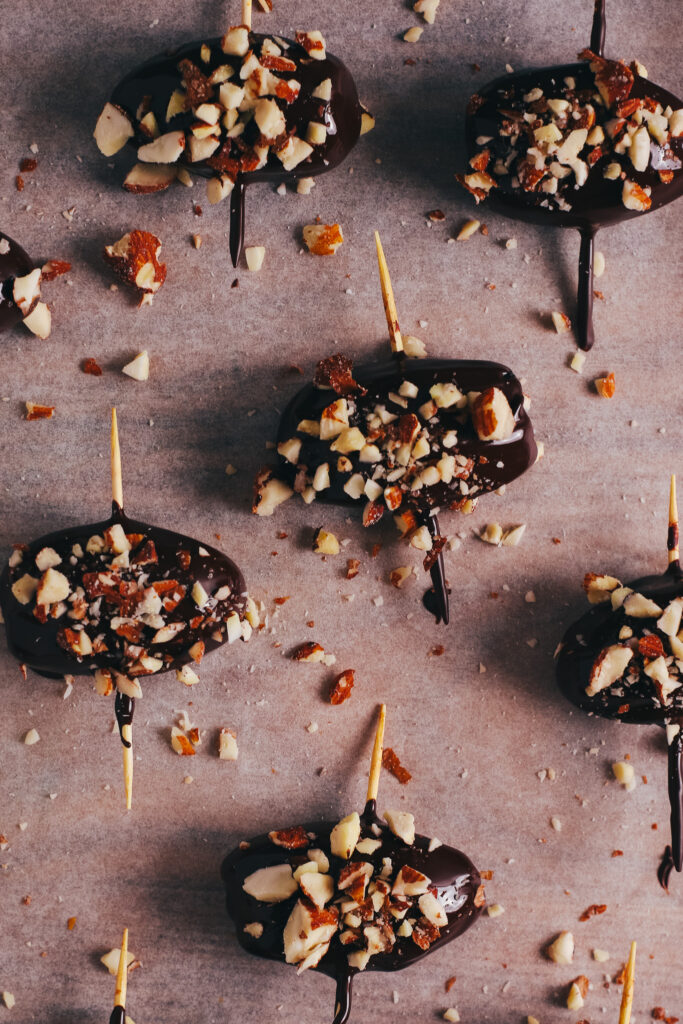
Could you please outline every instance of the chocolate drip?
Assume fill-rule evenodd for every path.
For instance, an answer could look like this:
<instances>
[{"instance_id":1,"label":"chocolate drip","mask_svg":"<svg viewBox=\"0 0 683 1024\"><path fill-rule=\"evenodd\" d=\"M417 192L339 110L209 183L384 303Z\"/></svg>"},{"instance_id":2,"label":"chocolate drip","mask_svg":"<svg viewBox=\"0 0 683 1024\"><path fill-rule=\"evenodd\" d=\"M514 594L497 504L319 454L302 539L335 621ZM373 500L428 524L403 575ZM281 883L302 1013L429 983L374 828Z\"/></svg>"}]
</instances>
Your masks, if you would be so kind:
<instances>
[{"instance_id":1,"label":"chocolate drip","mask_svg":"<svg viewBox=\"0 0 683 1024\"><path fill-rule=\"evenodd\" d=\"M673 523L668 526L667 543L667 551L677 551L679 544L679 528L678 523ZM680 560L674 560L677 562Z\"/></svg>"},{"instance_id":2,"label":"chocolate drip","mask_svg":"<svg viewBox=\"0 0 683 1024\"><path fill-rule=\"evenodd\" d=\"M441 928L439 937L424 951L409 939L397 938L392 950L371 957L365 970L388 971L400 970L457 937L471 926L480 912L483 901L478 898L481 881L478 871L466 856L454 848L443 845L429 852L429 838L417 835L413 846L408 846L395 836L377 816L375 801L368 801L361 817L361 837L381 839L379 850L362 856L379 872L386 857L391 858L394 873L404 866L413 867L430 878L447 913L448 924ZM284 963L283 930L297 898L297 893L276 904L266 904L247 894L242 887L245 877L262 868L288 862L293 869L307 860L306 849L288 850L275 844L265 835L251 840L228 855L222 865L221 873L226 889L227 910L235 923L239 944L251 954ZM345 1024L350 1014L352 982L359 969L349 966L347 955L351 947L343 947L337 935L331 940L330 948L313 970L334 978L337 982L334 1024ZM311 847L321 848L330 860L330 873L334 875L346 864L330 852L329 836L336 822L319 822L302 826L315 837L310 840ZM258 939L245 931L245 925L258 922L264 928Z\"/></svg>"},{"instance_id":3,"label":"chocolate drip","mask_svg":"<svg viewBox=\"0 0 683 1024\"><path fill-rule=\"evenodd\" d=\"M581 238L578 277L577 306L577 338L579 347L587 351L591 349L595 341L592 315L593 309L593 269L594 247L594 231L587 226L579 230Z\"/></svg>"},{"instance_id":4,"label":"chocolate drip","mask_svg":"<svg viewBox=\"0 0 683 1024\"><path fill-rule=\"evenodd\" d=\"M130 669L129 640L110 626L110 616L125 616L127 592L116 598L124 602L119 610L103 601L96 630L103 638L102 648L81 657L62 642L64 628L74 624L66 613L54 619L50 614L42 621L34 615L35 602L20 604L12 592L12 585L26 573L37 578L42 574L35 566L35 557L44 548L53 548L61 558L57 570L67 577L72 593L84 584L85 575L104 572L104 566L97 553L89 554L87 546L91 536L101 536L115 524L120 524L126 535L135 537L135 544L130 553L131 566L136 558L145 559L150 541L157 560L140 564L145 573L147 586L160 585L176 580L183 595L168 613L169 620L184 623L184 628L169 641L154 643L156 628L145 626L139 642L164 662L161 672L179 668L192 660L188 649L197 641L203 641L205 653L218 648L226 639L224 619L235 611L243 619L247 600L244 578L235 563L218 550L185 536L131 519L114 503L110 520L50 533L34 541L24 551L20 564L5 568L0 579L0 603L4 616L9 648L16 658L38 673L56 675L89 673L99 668L125 673ZM216 605L216 617L202 615L191 595L194 583L200 583L209 596L224 587L229 587L229 594ZM76 544L83 554L77 557L72 553Z\"/></svg>"},{"instance_id":5,"label":"chocolate drip","mask_svg":"<svg viewBox=\"0 0 683 1024\"><path fill-rule=\"evenodd\" d=\"M677 872L681 872L683 868L683 734L683 716L672 721L680 727L677 735L669 742L668 755L668 788L671 812L672 862Z\"/></svg>"},{"instance_id":6,"label":"chocolate drip","mask_svg":"<svg viewBox=\"0 0 683 1024\"><path fill-rule=\"evenodd\" d=\"M238 170L231 197L230 216L230 254L235 267L242 249L244 233L244 192L249 185L260 182L280 183L322 174L338 166L348 154L360 136L362 110L354 81L347 67L331 53L323 60L311 59L301 45L286 39L286 57L295 61L297 70L288 73L302 86L298 95L292 102L279 101L286 123L286 134L305 138L309 122L323 122L327 130L326 142L316 146L310 157L287 172L272 150L264 167L253 170ZM111 102L125 111L137 131L128 144L137 148L151 140L137 126L137 111L152 112L163 131L189 131L196 118L191 109L179 113L167 123L166 114L169 99L174 90L181 88L183 76L177 65L183 60L190 60L207 77L220 66L228 64L239 74L243 58L223 53L219 37L201 42L194 42L150 59L121 80L112 91ZM209 159L191 162L183 156L178 162L194 174L210 178L219 173ZM246 148L259 143L261 135L253 122L241 136ZM326 78L332 82L332 98L326 103L312 94ZM258 54L263 43L270 35L249 33L249 48ZM202 56L202 45L209 45L211 53L208 62Z\"/></svg>"},{"instance_id":7,"label":"chocolate drip","mask_svg":"<svg viewBox=\"0 0 683 1024\"><path fill-rule=\"evenodd\" d=\"M117 1005L113 1009L109 1019L109 1024L125 1024L125 1008Z\"/></svg>"},{"instance_id":8,"label":"chocolate drip","mask_svg":"<svg viewBox=\"0 0 683 1024\"><path fill-rule=\"evenodd\" d=\"M242 176L239 175L230 197L230 225L229 248L233 267L237 267L243 248L245 225L245 196L246 188Z\"/></svg>"},{"instance_id":9,"label":"chocolate drip","mask_svg":"<svg viewBox=\"0 0 683 1024\"><path fill-rule=\"evenodd\" d=\"M423 605L435 616L437 624L443 621L446 626L449 622L449 600L450 588L448 588L445 576L444 554L440 551L438 557L430 569L430 574L432 582L432 588L426 592L423 598ZM440 536L440 530L437 516L426 516L426 525L433 539Z\"/></svg>"},{"instance_id":10,"label":"chocolate drip","mask_svg":"<svg viewBox=\"0 0 683 1024\"><path fill-rule=\"evenodd\" d=\"M674 868L674 862L672 854L671 847L667 846L662 856L657 873L657 877L660 885L668 894L669 888L669 882L671 874Z\"/></svg>"},{"instance_id":11,"label":"chocolate drip","mask_svg":"<svg viewBox=\"0 0 683 1024\"><path fill-rule=\"evenodd\" d=\"M135 699L117 690L115 700L115 715L119 730L121 741L125 747L130 748L132 744L123 737L123 727L126 725L132 725L135 707Z\"/></svg>"},{"instance_id":12,"label":"chocolate drip","mask_svg":"<svg viewBox=\"0 0 683 1024\"><path fill-rule=\"evenodd\" d=\"M9 247L7 251L0 253L0 331L10 328L23 319L23 315L13 299L13 286L15 278L25 276L35 268L33 262L21 246L8 236L0 232L0 242L6 243Z\"/></svg>"},{"instance_id":13,"label":"chocolate drip","mask_svg":"<svg viewBox=\"0 0 683 1024\"><path fill-rule=\"evenodd\" d=\"M605 4L606 0L595 0L593 20L590 41L590 48L594 53L603 56L606 30Z\"/></svg>"}]
</instances>

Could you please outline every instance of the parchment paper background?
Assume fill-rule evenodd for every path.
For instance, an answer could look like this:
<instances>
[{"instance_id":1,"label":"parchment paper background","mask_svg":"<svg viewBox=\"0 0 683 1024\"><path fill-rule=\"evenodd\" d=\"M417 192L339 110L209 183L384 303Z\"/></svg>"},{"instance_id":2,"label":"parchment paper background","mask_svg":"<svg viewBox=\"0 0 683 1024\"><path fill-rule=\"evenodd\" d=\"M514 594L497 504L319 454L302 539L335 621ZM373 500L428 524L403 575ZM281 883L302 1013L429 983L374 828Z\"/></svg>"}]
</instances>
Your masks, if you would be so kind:
<instances>
[{"instance_id":1,"label":"parchment paper background","mask_svg":"<svg viewBox=\"0 0 683 1024\"><path fill-rule=\"evenodd\" d=\"M53 308L54 334L44 343L20 328L2 336L0 431L3 558L11 543L105 515L109 507L108 416L112 402L119 409L127 511L212 542L216 533L270 613L269 628L247 646L235 645L207 658L192 692L170 676L148 683L136 716L134 811L126 817L112 707L81 677L66 701L62 685L31 675L26 682L1 646L0 827L10 846L0 854L0 986L17 997L2 1021L89 1024L107 1020L115 986L98 960L129 925L131 948L145 966L130 976L128 1008L137 1024L267 1021L303 1024L332 1020L332 983L248 957L239 949L224 911L218 864L239 839L271 827L361 808L377 700L389 705L387 739L415 776L406 789L384 774L378 803L413 810L419 830L449 840L495 874L486 890L506 911L405 973L359 977L353 1021L428 1021L453 1004L466 1022L617 1020L621 988L602 984L622 966L632 936L640 942L634 1021L645 1021L656 1004L681 1014L682 879L674 877L668 897L658 887L654 869L669 835L664 739L658 730L593 721L573 712L554 688L552 653L565 627L585 607L580 582L586 570L606 570L625 579L665 567L667 476L681 464L680 210L671 207L598 237L607 265L595 314L598 341L580 377L567 368L572 339L555 335L544 318L553 309L572 311L579 237L509 222L480 207L490 235L446 244L474 208L452 177L462 164L460 136L467 95L504 68L569 59L589 40L590 1L442 0L436 21L412 47L399 34L422 21L400 0L330 3L276 0L272 15L255 14L255 28L285 34L317 26L352 70L378 127L309 197L279 196L266 185L248 193L247 242L268 248L262 273L232 272L227 253L227 205L209 208L202 184L152 197L130 197L119 186L133 154L103 159L90 136L112 84L134 64L176 43L218 35L240 17L234 3L24 1L2 7L2 227L37 257L70 258L74 271L44 290ZM317 358L339 349L360 360L379 357L386 344L371 230L380 229L393 278L402 328L423 338L431 355L498 358L523 378L545 459L501 497L484 499L473 517L447 519L448 532L465 534L461 550L447 554L454 621L437 629L421 608L422 578L400 593L388 585L388 572L418 555L399 546L392 524L366 533L357 515L290 502L271 520L249 514L251 484L284 404L301 382L289 363L311 372ZM676 90L681 20L676 2L610 0L607 52L641 60L660 84ZM169 278L153 307L137 312L129 295L111 292L101 247L135 226L160 235ZM338 709L323 700L334 670L291 663L286 652L309 638L338 655L335 670L357 669L354 697ZM346 243L333 259L301 253L301 227L317 215L342 222ZM207 735L195 758L180 760L168 744L175 711L184 707ZM520 548L496 550L476 540L473 531L493 521L529 524ZM323 562L309 550L313 526L321 525L350 540L343 556ZM540 951L561 928L575 932L575 964L563 969L544 960ZM647 782L628 795L611 778L610 763L628 754ZM236 765L217 760L214 733L223 725L237 727L240 755ZM563 1008L568 983L581 972L594 984L580 1015ZM123 377L119 368L143 347L151 351L152 375L146 384ZM39 145L39 168L18 194L13 178L32 141ZM26 399L57 405L53 421L25 423ZM609 403L595 396L590 380L614 370L618 395ZM106 367L101 379L84 376L78 366L89 355ZM607 903L607 913L582 924L577 917L591 903ZM362 559L360 576L344 580L345 556ZM594 946L610 951L606 966L591 961ZM36 747L21 743L30 726L41 733ZM443 209L446 222L431 225L424 214ZM275 596L291 598L274 616Z\"/></svg>"}]
</instances>

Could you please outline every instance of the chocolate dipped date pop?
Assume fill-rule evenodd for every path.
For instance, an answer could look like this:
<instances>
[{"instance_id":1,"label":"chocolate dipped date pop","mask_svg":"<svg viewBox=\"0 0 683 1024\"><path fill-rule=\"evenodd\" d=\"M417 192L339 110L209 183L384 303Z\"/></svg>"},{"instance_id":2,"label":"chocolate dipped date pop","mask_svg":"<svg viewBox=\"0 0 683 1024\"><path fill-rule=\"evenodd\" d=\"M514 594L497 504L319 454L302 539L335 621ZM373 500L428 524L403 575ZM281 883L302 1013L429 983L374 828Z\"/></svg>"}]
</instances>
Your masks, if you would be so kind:
<instances>
[{"instance_id":1,"label":"chocolate dipped date pop","mask_svg":"<svg viewBox=\"0 0 683 1024\"><path fill-rule=\"evenodd\" d=\"M593 608L568 629L557 651L557 682L564 695L583 711L624 722L659 725L666 728L669 756L668 787L671 810L671 844L658 874L665 888L673 866L680 872L683 868L683 672L683 631L681 627L683 608L683 573L679 559L678 523L674 477L671 480L668 547L669 565L663 574L643 577L623 586L615 577L587 573L583 585Z\"/></svg>"},{"instance_id":2,"label":"chocolate dipped date pop","mask_svg":"<svg viewBox=\"0 0 683 1024\"><path fill-rule=\"evenodd\" d=\"M243 246L245 190L256 182L282 182L317 176L337 166L351 150L362 131L363 112L351 74L341 60L326 52L325 40L319 31L297 32L295 40L251 32L251 3L243 4L243 24L230 28L222 38L187 44L172 53L153 58L124 78L115 88L98 121L94 135L101 152L110 157L127 143L136 147L139 161L126 177L123 187L136 194L163 191L178 177L188 182L190 170L209 177L208 198L211 204L230 196L230 254L236 267ZM372 119L366 116L364 128L372 127Z\"/></svg>"},{"instance_id":3,"label":"chocolate dipped date pop","mask_svg":"<svg viewBox=\"0 0 683 1024\"><path fill-rule=\"evenodd\" d=\"M0 599L10 651L21 663L41 675L52 677L93 673L96 690L105 696L115 691L115 711L124 748L124 773L127 808L132 804L132 722L136 698L142 697L141 678L174 670L181 681L191 684L199 681L195 669L205 654L237 639L248 640L259 618L254 601L247 596L244 578L235 563L217 549L180 534L127 517L123 507L118 436L115 409L112 413L112 513L109 519L48 534L28 544L17 544L0 579Z\"/></svg>"},{"instance_id":4,"label":"chocolate dipped date pop","mask_svg":"<svg viewBox=\"0 0 683 1024\"><path fill-rule=\"evenodd\" d=\"M392 361L354 369L351 360L339 354L320 361L312 382L294 397L283 414L278 433L278 471L263 470L256 479L254 513L269 516L277 505L297 491L305 502L322 501L344 505L364 502L363 525L372 526L387 512L393 513L400 533L425 554L424 566L431 574L433 586L426 602L438 620L449 621L449 602L442 552L447 538L441 536L437 514L440 509L469 510L479 496L514 480L536 462L537 450L520 382L508 368L494 362L407 358L399 328L391 283L378 234L376 238L380 275L392 351Z\"/></svg>"},{"instance_id":5,"label":"chocolate dipped date pop","mask_svg":"<svg viewBox=\"0 0 683 1024\"><path fill-rule=\"evenodd\" d=\"M42 283L67 272L71 264L60 260L51 260L39 268L21 246L6 234L0 232L0 332L8 330L21 321L34 334L45 341L49 336L51 331L51 315L49 307L40 300Z\"/></svg>"},{"instance_id":6,"label":"chocolate dipped date pop","mask_svg":"<svg viewBox=\"0 0 683 1024\"><path fill-rule=\"evenodd\" d=\"M647 70L636 60L631 65L604 57L605 0L596 0L590 48L579 53L582 62L517 72L491 82L471 97L467 111L466 135L471 171L457 177L478 202L486 199L499 213L540 224L577 228L581 236L578 283L576 336L580 347L589 350L595 341L592 318L594 235L599 228L651 212L678 198L683 191L683 102L667 90L647 79Z\"/></svg>"},{"instance_id":7,"label":"chocolate dipped date pop","mask_svg":"<svg viewBox=\"0 0 683 1024\"><path fill-rule=\"evenodd\" d=\"M352 812L338 822L319 822L278 829L243 843L226 858L222 867L229 913L236 925L238 942L251 954L297 966L297 974L312 968L337 980L335 1024L343 1024L349 1019L353 977L362 970L395 971L408 966L456 938L472 925L486 902L479 872L463 853L434 839L415 834L413 815L403 811L387 811L381 820L375 810L381 764L385 709L382 704L374 745L367 799L363 813Z\"/></svg>"}]
</instances>

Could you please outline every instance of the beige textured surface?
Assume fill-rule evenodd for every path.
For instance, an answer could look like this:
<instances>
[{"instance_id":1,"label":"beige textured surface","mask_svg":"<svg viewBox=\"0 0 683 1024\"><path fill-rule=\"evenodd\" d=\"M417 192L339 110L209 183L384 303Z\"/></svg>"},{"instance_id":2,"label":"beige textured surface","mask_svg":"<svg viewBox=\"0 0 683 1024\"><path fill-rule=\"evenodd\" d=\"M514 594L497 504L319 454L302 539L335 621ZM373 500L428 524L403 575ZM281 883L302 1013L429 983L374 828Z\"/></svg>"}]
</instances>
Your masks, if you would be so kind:
<instances>
[{"instance_id":1,"label":"beige textured surface","mask_svg":"<svg viewBox=\"0 0 683 1024\"><path fill-rule=\"evenodd\" d=\"M363 801L374 704L389 702L387 736L415 777L405 790L383 775L379 806L404 806L416 813L418 828L460 846L495 877L486 888L506 912L403 974L360 977L353 1021L430 1020L447 1005L457 1005L464 1022L575 1021L562 1004L571 978L585 972L593 982L582 1017L616 1023L620 988L603 989L603 971L614 977L634 936L640 944L634 1021L645 1021L656 1004L681 1013L681 878L666 897L654 875L668 830L664 739L656 729L611 725L572 714L553 686L552 652L566 624L584 607L579 581L588 568L630 577L664 567L667 475L681 466L680 293L680 211L672 207L598 237L608 264L596 313L597 345L581 378L566 368L571 346L540 319L552 309L571 309L579 238L503 221L481 208L490 233L456 245L445 241L474 210L455 184L463 107L469 92L505 67L564 59L588 40L591 0L511 5L502 0L442 0L436 22L413 47L398 36L419 20L401 0L328 4L276 0L272 16L255 15L257 26L287 34L298 28L320 27L331 50L346 59L379 123L345 163L304 198L255 188L248 195L247 244L266 244L266 262L258 277L229 267L225 207L208 208L201 185L147 198L128 197L119 187L128 154L109 169L89 136L110 85L133 64L179 41L217 34L237 16L226 4L22 1L2 13L4 61L1 227L36 255L72 259L71 280L46 287L56 326L45 343L18 329L2 338L0 437L3 545L104 515L108 509L107 419L110 403L119 406L127 509L140 517L211 540L216 532L272 614L276 595L291 595L262 637L208 658L193 692L167 676L148 685L137 713L134 811L123 814L120 746L111 732L114 710L81 678L66 701L62 685L20 673L1 650L0 827L10 846L0 853L0 986L17 997L1 1020L88 1024L107 1019L115 986L97 956L119 942L123 924L145 966L130 977L129 1010L137 1024L274 1020L307 1024L332 1019L332 983L250 958L239 950L224 911L218 868L222 855L245 835L319 815L345 813ZM508 362L525 381L546 459L502 496L482 501L474 517L446 522L467 539L448 559L454 614L449 629L436 628L420 609L421 581L398 593L387 583L388 570L416 556L398 546L391 524L367 535L355 515L289 503L270 521L248 514L251 481L284 403L301 381L285 369L294 362L310 373L316 359L335 349L373 359L386 344L371 229L381 229L403 329L423 337L432 355L484 356ZM626 0L612 0L608 51L642 60L661 84L676 89L677 56L667 51L679 13L673 0L654 0L638 18ZM169 280L152 308L138 312L124 292L110 293L100 248L138 225L161 235ZM322 700L331 671L288 661L286 651L313 637L358 673L352 701L337 709ZM299 255L301 226L316 215L343 224L346 243L333 259ZM357 580L343 580L343 556L323 562L309 550L312 526L322 525L351 540L344 554L363 560ZM197 757L180 760L169 748L172 717L192 699L191 718L208 733ZM493 550L473 538L470 531L491 520L529 525L520 548ZM577 936L575 964L563 969L542 959L540 948L564 927ZM611 780L609 764L628 753L647 782L628 795ZM119 368L144 346L152 353L152 377L142 385L122 376ZM219 762L214 753L216 729L228 725L238 729L239 762ZM35 140L40 164L21 195L12 186L19 160ZM25 399L57 405L54 421L28 424L22 419ZM594 396L589 381L614 370L618 395L609 403ZM107 368L101 379L83 376L78 365L90 355ZM607 903L608 912L581 925L577 917L591 903ZM612 954L604 968L589 959L595 945ZM42 736L32 748L20 741L31 726ZM430 226L426 211L443 209L446 222ZM189 237L199 230L205 244L196 252ZM541 782L536 773L550 767L557 779ZM375 561L368 554L375 540L385 545Z\"/></svg>"}]
</instances>

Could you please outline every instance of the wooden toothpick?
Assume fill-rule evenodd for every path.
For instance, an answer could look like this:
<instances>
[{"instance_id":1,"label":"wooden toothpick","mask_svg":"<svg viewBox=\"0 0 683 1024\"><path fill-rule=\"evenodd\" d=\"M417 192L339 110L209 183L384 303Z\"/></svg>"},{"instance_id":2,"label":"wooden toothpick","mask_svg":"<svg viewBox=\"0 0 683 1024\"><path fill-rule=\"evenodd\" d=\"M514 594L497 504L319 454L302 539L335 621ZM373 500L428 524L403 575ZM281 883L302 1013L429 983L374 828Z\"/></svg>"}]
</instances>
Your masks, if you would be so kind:
<instances>
[{"instance_id":1,"label":"wooden toothpick","mask_svg":"<svg viewBox=\"0 0 683 1024\"><path fill-rule=\"evenodd\" d=\"M634 990L636 946L636 942L632 940L628 962L626 966L624 985L619 1020L619 1024L630 1024Z\"/></svg>"},{"instance_id":2,"label":"wooden toothpick","mask_svg":"<svg viewBox=\"0 0 683 1024\"><path fill-rule=\"evenodd\" d=\"M386 316L392 353L401 353L404 349L402 337L399 326L394 296L388 269L379 234L376 230L375 237L383 302Z\"/></svg>"},{"instance_id":3,"label":"wooden toothpick","mask_svg":"<svg viewBox=\"0 0 683 1024\"><path fill-rule=\"evenodd\" d=\"M126 1002L127 984L128 934L128 929L124 927L116 981L116 988L114 1002L114 1006L125 1009Z\"/></svg>"},{"instance_id":4,"label":"wooden toothpick","mask_svg":"<svg viewBox=\"0 0 683 1024\"><path fill-rule=\"evenodd\" d=\"M116 408L113 406L111 416L111 467L112 497L119 509L123 508L121 460ZM128 723L121 726L121 738L123 742L123 761L124 783L127 811L132 808L133 764L132 731L132 724Z\"/></svg>"},{"instance_id":5,"label":"wooden toothpick","mask_svg":"<svg viewBox=\"0 0 683 1024\"><path fill-rule=\"evenodd\" d=\"M367 793L367 801L375 801L377 797L382 760L384 731L385 727L386 709L386 704L381 704L373 748Z\"/></svg>"},{"instance_id":6,"label":"wooden toothpick","mask_svg":"<svg viewBox=\"0 0 683 1024\"><path fill-rule=\"evenodd\" d=\"M111 467L112 497L119 507L123 509L122 481L121 468L121 458L118 431L116 407L113 407L111 413Z\"/></svg>"},{"instance_id":7,"label":"wooden toothpick","mask_svg":"<svg viewBox=\"0 0 683 1024\"><path fill-rule=\"evenodd\" d=\"M670 485L669 515L667 545L668 551L668 562L671 564L679 560L679 529L676 490L676 477L672 473Z\"/></svg>"},{"instance_id":8,"label":"wooden toothpick","mask_svg":"<svg viewBox=\"0 0 683 1024\"><path fill-rule=\"evenodd\" d=\"M242 0L242 24L245 26L251 31L252 23L252 0Z\"/></svg>"}]
</instances>

